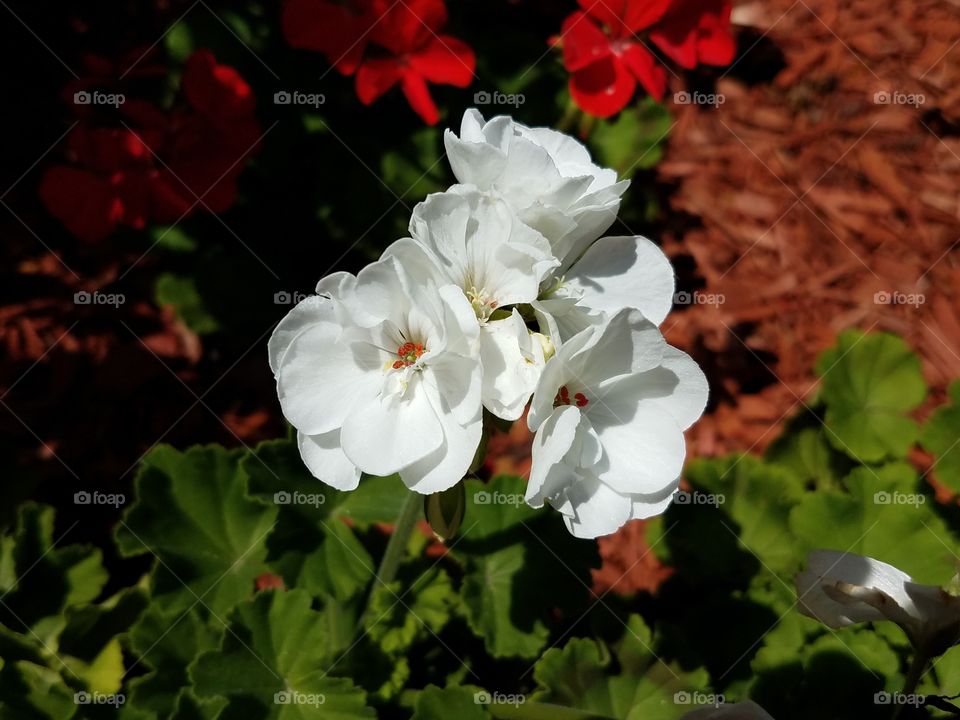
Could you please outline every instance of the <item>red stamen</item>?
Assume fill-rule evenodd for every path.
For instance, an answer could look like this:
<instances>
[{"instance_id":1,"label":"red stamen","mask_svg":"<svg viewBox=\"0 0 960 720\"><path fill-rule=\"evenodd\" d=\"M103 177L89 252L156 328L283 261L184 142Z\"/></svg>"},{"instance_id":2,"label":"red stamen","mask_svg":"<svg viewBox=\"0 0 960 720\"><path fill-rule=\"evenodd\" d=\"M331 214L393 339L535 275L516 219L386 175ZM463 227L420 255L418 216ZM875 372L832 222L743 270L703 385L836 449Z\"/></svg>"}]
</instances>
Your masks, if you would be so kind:
<instances>
[{"instance_id":1,"label":"red stamen","mask_svg":"<svg viewBox=\"0 0 960 720\"><path fill-rule=\"evenodd\" d=\"M561 386L554 400L554 407L571 404L569 391L566 386ZM579 392L574 395L575 406L579 407L583 407L587 405L590 400L582 393Z\"/></svg>"},{"instance_id":2,"label":"red stamen","mask_svg":"<svg viewBox=\"0 0 960 720\"><path fill-rule=\"evenodd\" d=\"M395 361L392 366L395 369L401 369L415 364L417 360L425 351L423 344L419 343L406 342L397 349L397 354L400 359Z\"/></svg>"}]
</instances>

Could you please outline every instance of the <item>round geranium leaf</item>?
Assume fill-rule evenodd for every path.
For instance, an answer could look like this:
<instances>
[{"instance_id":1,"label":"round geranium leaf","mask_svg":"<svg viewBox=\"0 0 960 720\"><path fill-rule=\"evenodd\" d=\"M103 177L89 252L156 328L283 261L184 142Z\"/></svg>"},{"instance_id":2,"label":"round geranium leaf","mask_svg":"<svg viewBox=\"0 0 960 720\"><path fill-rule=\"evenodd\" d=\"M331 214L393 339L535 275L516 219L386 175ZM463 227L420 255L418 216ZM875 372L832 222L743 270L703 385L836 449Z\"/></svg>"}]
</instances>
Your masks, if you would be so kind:
<instances>
[{"instance_id":1,"label":"round geranium leaf","mask_svg":"<svg viewBox=\"0 0 960 720\"><path fill-rule=\"evenodd\" d=\"M848 331L841 335L836 346L822 353L817 362L816 370L822 381L821 398L826 406L825 420L828 439L833 446L858 461L867 463L880 462L887 458L903 458L917 439L919 431L916 422L906 416L925 399L927 387L921 373L919 359L900 338L886 333L863 334L857 331Z\"/></svg>"}]
</instances>

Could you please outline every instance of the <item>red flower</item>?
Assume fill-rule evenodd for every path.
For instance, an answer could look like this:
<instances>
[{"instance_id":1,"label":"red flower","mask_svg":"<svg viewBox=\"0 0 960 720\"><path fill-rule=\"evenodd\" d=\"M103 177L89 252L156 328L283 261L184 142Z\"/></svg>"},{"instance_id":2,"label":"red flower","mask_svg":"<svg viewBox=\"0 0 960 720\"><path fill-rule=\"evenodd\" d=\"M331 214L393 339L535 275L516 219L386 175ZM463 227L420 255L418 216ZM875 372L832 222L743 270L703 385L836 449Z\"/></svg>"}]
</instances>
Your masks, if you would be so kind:
<instances>
[{"instance_id":1,"label":"red flower","mask_svg":"<svg viewBox=\"0 0 960 720\"><path fill-rule=\"evenodd\" d=\"M356 90L361 102L368 105L399 82L410 105L426 123L433 125L439 120L439 112L429 92L428 83L453 85L466 88L474 77L475 57L472 49L459 39L438 33L447 21L446 8L442 0L406 0L399 2L380 0L381 5L391 3L374 27L371 39L388 53L364 60L357 73Z\"/></svg>"},{"instance_id":2,"label":"red flower","mask_svg":"<svg viewBox=\"0 0 960 720\"><path fill-rule=\"evenodd\" d=\"M723 66L733 61L736 53L736 43L730 30L731 2L727 0L686 0L682 2L676 2L660 23L650 31L650 39L669 57L683 68L691 69L700 64Z\"/></svg>"},{"instance_id":3,"label":"red flower","mask_svg":"<svg viewBox=\"0 0 960 720\"><path fill-rule=\"evenodd\" d=\"M356 74L356 91L361 102L368 105L399 83L412 108L430 125L439 121L439 112L429 92L428 84L445 84L461 87L468 87L474 75L475 57L471 48L459 39L439 33L448 20L444 0L351 0L341 3L329 0L289 0L282 15L285 37L292 46L321 52L344 75Z\"/></svg>"},{"instance_id":4,"label":"red flower","mask_svg":"<svg viewBox=\"0 0 960 720\"><path fill-rule=\"evenodd\" d=\"M143 100L129 100L118 107L119 127L96 127L86 111L67 140L67 156L73 165L50 167L41 182L40 195L48 209L78 238L91 242L103 239L121 225L141 229L151 222L174 223L199 206L218 213L228 209L236 198L236 180L259 135L251 89L232 67L217 64L211 52L202 49L191 56L186 65L181 86L187 104L166 114Z\"/></svg>"},{"instance_id":5,"label":"red flower","mask_svg":"<svg viewBox=\"0 0 960 720\"><path fill-rule=\"evenodd\" d=\"M369 31L376 19L372 6L372 0L350 0L346 2L337 2L329 0L291 0L285 5L282 17L282 28L288 43L294 48L310 50L323 53L328 61L342 74L351 75L357 70L367 44Z\"/></svg>"},{"instance_id":6,"label":"red flower","mask_svg":"<svg viewBox=\"0 0 960 720\"><path fill-rule=\"evenodd\" d=\"M574 12L564 21L562 30L564 63L570 74L570 92L578 106L598 117L608 117L622 110L633 97L638 82L653 98L661 99L666 89L666 70L659 64L639 33L646 32L648 39L684 68L692 68L699 63L723 65L733 60L735 44L729 29L730 0L578 0L583 10Z\"/></svg>"}]
</instances>

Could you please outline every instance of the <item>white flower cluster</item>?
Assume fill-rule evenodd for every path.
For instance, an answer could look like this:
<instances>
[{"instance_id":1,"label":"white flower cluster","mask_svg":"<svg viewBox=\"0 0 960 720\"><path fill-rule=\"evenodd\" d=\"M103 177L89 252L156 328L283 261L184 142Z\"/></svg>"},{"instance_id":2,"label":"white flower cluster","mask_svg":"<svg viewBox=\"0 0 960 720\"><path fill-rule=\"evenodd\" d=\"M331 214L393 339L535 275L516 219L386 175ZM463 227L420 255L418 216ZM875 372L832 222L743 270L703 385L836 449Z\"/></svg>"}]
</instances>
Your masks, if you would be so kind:
<instances>
[{"instance_id":1,"label":"white flower cluster","mask_svg":"<svg viewBox=\"0 0 960 720\"><path fill-rule=\"evenodd\" d=\"M508 422L520 418L529 402L528 425L536 433L526 502L538 508L546 501L562 513L571 532L583 538L609 534L629 520L663 512L675 492L685 452L683 432L703 413L708 391L704 374L688 356L666 344L658 328L671 307L675 279L669 261L653 243L640 236L599 237L614 223L628 181L617 182L616 172L595 166L582 143L551 129L526 127L503 115L486 122L475 109L465 113L459 137L447 129L445 147L458 184L429 197L414 209L409 233L356 275L338 273L320 280L316 295L301 302L279 323L268 348L284 415L297 430L301 457L315 477L340 490L356 489L362 473L381 476L397 473L411 490L429 495L452 487L469 471L484 432L484 410Z\"/></svg>"}]
</instances>

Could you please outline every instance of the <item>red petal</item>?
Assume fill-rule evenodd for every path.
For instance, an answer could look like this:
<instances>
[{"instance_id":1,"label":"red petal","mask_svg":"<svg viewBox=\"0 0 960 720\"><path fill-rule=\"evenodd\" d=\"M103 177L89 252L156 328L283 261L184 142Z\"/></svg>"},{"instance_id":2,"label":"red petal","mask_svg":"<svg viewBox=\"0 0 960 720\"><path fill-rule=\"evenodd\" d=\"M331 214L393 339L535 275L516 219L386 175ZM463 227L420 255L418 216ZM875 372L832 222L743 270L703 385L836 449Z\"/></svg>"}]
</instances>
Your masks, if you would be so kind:
<instances>
[{"instance_id":1,"label":"red petal","mask_svg":"<svg viewBox=\"0 0 960 720\"><path fill-rule=\"evenodd\" d=\"M626 12L627 4L627 0L578 0L578 3L584 11L601 23L605 24L612 27L618 26L622 26L622 22Z\"/></svg>"},{"instance_id":2,"label":"red petal","mask_svg":"<svg viewBox=\"0 0 960 720\"><path fill-rule=\"evenodd\" d=\"M611 116L623 109L630 102L636 87L636 80L623 63L615 56L611 55L571 75L570 82L570 93L577 105L590 114L603 118Z\"/></svg>"},{"instance_id":3,"label":"red petal","mask_svg":"<svg viewBox=\"0 0 960 720\"><path fill-rule=\"evenodd\" d=\"M50 213L60 220L71 233L80 239L89 242L95 242L103 239L113 232L122 217L123 210L120 200L114 194L108 182L89 172L65 166L55 166L46 171L39 189L40 197Z\"/></svg>"},{"instance_id":4,"label":"red petal","mask_svg":"<svg viewBox=\"0 0 960 720\"><path fill-rule=\"evenodd\" d=\"M366 2L342 5L322 0L291 0L285 5L282 17L283 31L288 43L295 48L321 52L338 71L346 76L355 72L361 60L368 41L368 31L374 19Z\"/></svg>"},{"instance_id":5,"label":"red petal","mask_svg":"<svg viewBox=\"0 0 960 720\"><path fill-rule=\"evenodd\" d=\"M663 66L659 64L653 54L640 44L636 43L627 48L621 56L624 63L638 80L650 96L659 101L663 98L667 83L666 72Z\"/></svg>"},{"instance_id":6,"label":"red petal","mask_svg":"<svg viewBox=\"0 0 960 720\"><path fill-rule=\"evenodd\" d=\"M624 22L631 31L636 32L647 29L662 18L675 0L628 0L626 12L624 16Z\"/></svg>"},{"instance_id":7,"label":"red petal","mask_svg":"<svg viewBox=\"0 0 960 720\"><path fill-rule=\"evenodd\" d=\"M688 0L682 7L678 4L649 33L650 40L654 43L669 57L682 67L688 69L694 68L697 63L697 24L699 20L700 9L699 4Z\"/></svg>"},{"instance_id":8,"label":"red petal","mask_svg":"<svg viewBox=\"0 0 960 720\"><path fill-rule=\"evenodd\" d=\"M723 66L730 64L736 55L736 42L732 34L730 21L731 11L731 3L720 0L716 2L708 2L700 21L698 28L697 50L699 62L705 64Z\"/></svg>"},{"instance_id":9,"label":"red petal","mask_svg":"<svg viewBox=\"0 0 960 720\"><path fill-rule=\"evenodd\" d=\"M574 72L582 69L611 53L610 39L594 22L585 12L575 12L566 18L562 25L563 49L564 65L568 72Z\"/></svg>"},{"instance_id":10,"label":"red petal","mask_svg":"<svg viewBox=\"0 0 960 720\"><path fill-rule=\"evenodd\" d=\"M122 206L122 216L120 221L125 225L138 229L143 229L149 220L150 196L153 172L141 170L136 170L131 172L119 172L110 178L113 190L119 198Z\"/></svg>"},{"instance_id":11,"label":"red petal","mask_svg":"<svg viewBox=\"0 0 960 720\"><path fill-rule=\"evenodd\" d=\"M429 125L435 125L439 119L438 109L431 96L425 79L412 71L403 75L402 84L403 92L414 111Z\"/></svg>"},{"instance_id":12,"label":"red petal","mask_svg":"<svg viewBox=\"0 0 960 720\"><path fill-rule=\"evenodd\" d=\"M187 61L182 80L183 91L191 105L204 115L218 121L226 121L238 116L253 114L255 101L252 89L233 67L217 63L215 57L209 50L201 49L193 53Z\"/></svg>"},{"instance_id":13,"label":"red petal","mask_svg":"<svg viewBox=\"0 0 960 720\"><path fill-rule=\"evenodd\" d=\"M474 52L465 42L450 36L439 36L410 58L410 66L424 78L432 83L453 85L457 87L468 87L473 80L476 63Z\"/></svg>"},{"instance_id":14,"label":"red petal","mask_svg":"<svg viewBox=\"0 0 960 720\"><path fill-rule=\"evenodd\" d=\"M359 98L363 104L369 105L391 88L400 80L402 72L399 62L393 59L372 59L364 62L357 71L355 82L356 91Z\"/></svg>"},{"instance_id":15,"label":"red petal","mask_svg":"<svg viewBox=\"0 0 960 720\"><path fill-rule=\"evenodd\" d=\"M175 223L188 214L197 200L178 178L171 176L169 172L163 171L155 176L150 185L150 194L149 201L151 218L158 223L167 224Z\"/></svg>"},{"instance_id":16,"label":"red petal","mask_svg":"<svg viewBox=\"0 0 960 720\"><path fill-rule=\"evenodd\" d=\"M373 14L378 18L370 35L371 41L399 55L419 49L428 42L440 31L447 21L446 7L443 0L373 0Z\"/></svg>"}]
</instances>

